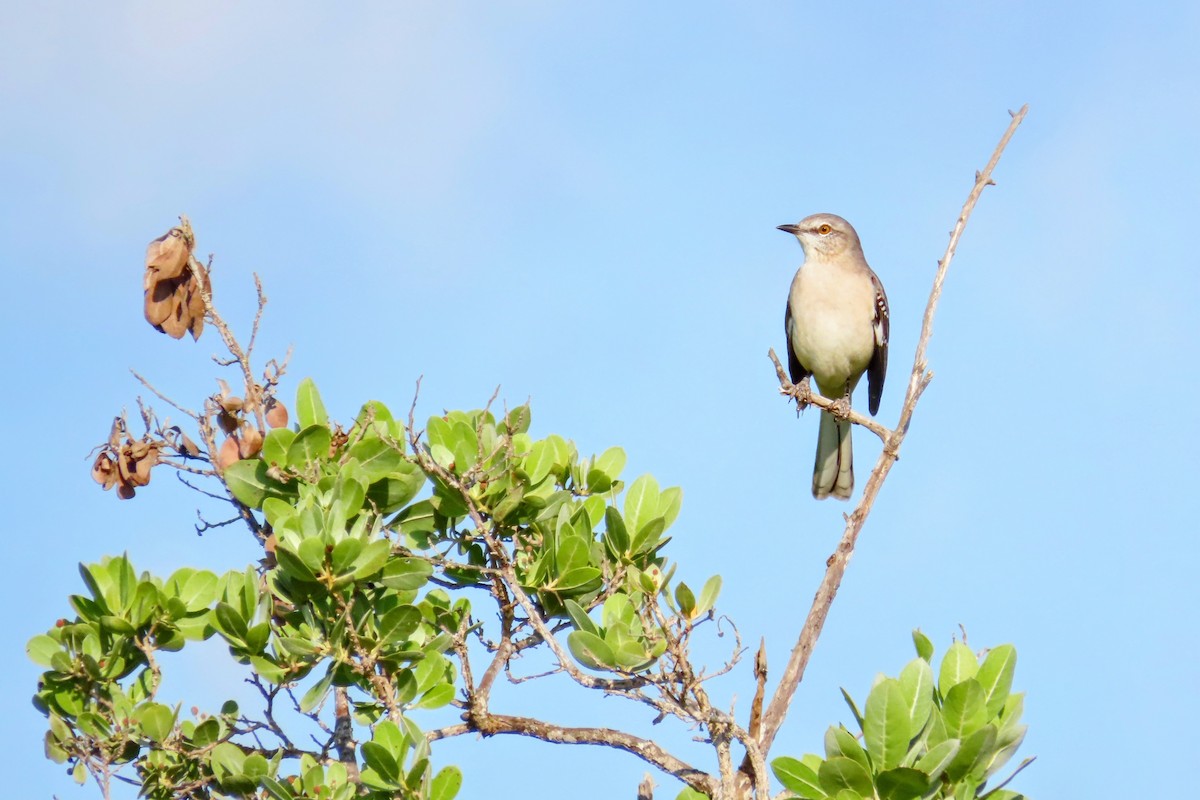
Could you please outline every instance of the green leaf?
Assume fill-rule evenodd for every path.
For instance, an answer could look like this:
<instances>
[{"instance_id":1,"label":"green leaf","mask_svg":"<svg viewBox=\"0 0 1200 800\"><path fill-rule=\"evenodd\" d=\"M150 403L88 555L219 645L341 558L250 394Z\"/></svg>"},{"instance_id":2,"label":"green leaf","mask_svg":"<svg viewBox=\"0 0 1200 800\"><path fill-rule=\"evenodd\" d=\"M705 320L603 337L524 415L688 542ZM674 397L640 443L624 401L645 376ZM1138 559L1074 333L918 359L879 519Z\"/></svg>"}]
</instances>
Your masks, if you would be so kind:
<instances>
[{"instance_id":1,"label":"green leaf","mask_svg":"<svg viewBox=\"0 0 1200 800\"><path fill-rule=\"evenodd\" d=\"M866 751L855 736L842 726L838 725L829 727L826 736L826 742L827 756L831 758L839 756L850 758L865 768L869 772L873 771L871 761Z\"/></svg>"},{"instance_id":2,"label":"green leaf","mask_svg":"<svg viewBox=\"0 0 1200 800\"><path fill-rule=\"evenodd\" d=\"M480 458L477 436L472 426L461 420L455 422L452 427L452 443L451 448L454 454L456 470L459 474L465 474Z\"/></svg>"},{"instance_id":3,"label":"green leaf","mask_svg":"<svg viewBox=\"0 0 1200 800\"><path fill-rule=\"evenodd\" d=\"M1023 706L1024 692L1018 693L1011 693L1006 700L1000 716L1004 727L1009 727L1016 724L1020 719L1023 713Z\"/></svg>"},{"instance_id":4,"label":"green leaf","mask_svg":"<svg viewBox=\"0 0 1200 800\"><path fill-rule=\"evenodd\" d=\"M248 653L255 654L261 654L264 650L270 636L270 624L266 621L253 626L248 627L245 639Z\"/></svg>"},{"instance_id":5,"label":"green leaf","mask_svg":"<svg viewBox=\"0 0 1200 800\"><path fill-rule=\"evenodd\" d=\"M454 699L455 691L455 686L447 683L443 683L433 687L425 693L415 706L416 708L427 709L434 709L442 707L448 704Z\"/></svg>"},{"instance_id":6,"label":"green leaf","mask_svg":"<svg viewBox=\"0 0 1200 800\"><path fill-rule=\"evenodd\" d=\"M217 597L218 591L218 580L216 575L206 570L194 572L180 588L177 596L184 604L189 612L195 612L209 607Z\"/></svg>"},{"instance_id":7,"label":"green leaf","mask_svg":"<svg viewBox=\"0 0 1200 800\"><path fill-rule=\"evenodd\" d=\"M601 637L586 631L577 630L570 633L568 637L568 647L576 659L585 666L595 669L612 669L616 664L616 656L611 647Z\"/></svg>"},{"instance_id":8,"label":"green leaf","mask_svg":"<svg viewBox=\"0 0 1200 800\"><path fill-rule=\"evenodd\" d=\"M628 488L624 503L624 520L628 531L640 532L653 519L658 516L660 494L657 482L652 475L646 474L637 478Z\"/></svg>"},{"instance_id":9,"label":"green leaf","mask_svg":"<svg viewBox=\"0 0 1200 800\"><path fill-rule=\"evenodd\" d=\"M981 727L986 721L986 710L984 692L977 680L969 678L951 687L943 699L942 715L948 738L964 738Z\"/></svg>"},{"instance_id":10,"label":"green leaf","mask_svg":"<svg viewBox=\"0 0 1200 800\"><path fill-rule=\"evenodd\" d=\"M351 565L354 572L354 580L364 580L376 574L387 565L391 550L391 543L385 539L377 539L367 543Z\"/></svg>"},{"instance_id":11,"label":"green leaf","mask_svg":"<svg viewBox=\"0 0 1200 800\"><path fill-rule=\"evenodd\" d=\"M696 610L696 601L693 593L686 583L681 582L676 585L675 594L675 599L681 615L690 620L695 614Z\"/></svg>"},{"instance_id":12,"label":"green leaf","mask_svg":"<svg viewBox=\"0 0 1200 800\"><path fill-rule=\"evenodd\" d=\"M243 772L248 778L257 782L267 775L269 767L267 759L261 753L253 753L248 755L244 763Z\"/></svg>"},{"instance_id":13,"label":"green leaf","mask_svg":"<svg viewBox=\"0 0 1200 800\"><path fill-rule=\"evenodd\" d=\"M586 586L598 580L602 574L600 569L593 567L581 567L570 570L554 580L553 586L546 587L558 591L566 591Z\"/></svg>"},{"instance_id":14,"label":"green leaf","mask_svg":"<svg viewBox=\"0 0 1200 800\"><path fill-rule=\"evenodd\" d=\"M929 718L933 704L933 681L932 670L928 662L920 658L915 658L903 668L898 679L905 705L908 711L910 735L914 736L922 730Z\"/></svg>"},{"instance_id":15,"label":"green leaf","mask_svg":"<svg viewBox=\"0 0 1200 800\"><path fill-rule=\"evenodd\" d=\"M49 635L41 634L30 639L26 646L26 652L30 659L40 666L51 667L51 657L55 654L63 651L63 647Z\"/></svg>"},{"instance_id":16,"label":"green leaf","mask_svg":"<svg viewBox=\"0 0 1200 800\"><path fill-rule=\"evenodd\" d=\"M214 772L220 781L229 776L241 776L246 757L242 750L230 742L223 742L218 744L212 749L210 759Z\"/></svg>"},{"instance_id":17,"label":"green leaf","mask_svg":"<svg viewBox=\"0 0 1200 800\"><path fill-rule=\"evenodd\" d=\"M605 520L606 530L603 537L607 549L613 558L619 558L629 553L630 542L625 523L620 513L613 507L609 506L605 510Z\"/></svg>"},{"instance_id":18,"label":"green leaf","mask_svg":"<svg viewBox=\"0 0 1200 800\"><path fill-rule=\"evenodd\" d=\"M314 709L323 701L331 686L334 675L332 664L323 677L312 686L302 697L300 703L300 709L302 713L309 713Z\"/></svg>"},{"instance_id":19,"label":"green leaf","mask_svg":"<svg viewBox=\"0 0 1200 800\"><path fill-rule=\"evenodd\" d=\"M722 580L720 575L714 575L707 580L701 590L701 592L696 604L696 611L697 615L702 615L708 613L714 607L722 585Z\"/></svg>"},{"instance_id":20,"label":"green leaf","mask_svg":"<svg viewBox=\"0 0 1200 800\"><path fill-rule=\"evenodd\" d=\"M912 637L918 657L930 664L934 653L934 647L931 641L918 629L914 629L912 633Z\"/></svg>"},{"instance_id":21,"label":"green leaf","mask_svg":"<svg viewBox=\"0 0 1200 800\"><path fill-rule=\"evenodd\" d=\"M845 756L839 756L826 760L822 763L818 772L818 779L821 787L830 795L846 789L865 797L873 795L874 787L870 773L858 762Z\"/></svg>"},{"instance_id":22,"label":"green leaf","mask_svg":"<svg viewBox=\"0 0 1200 800\"><path fill-rule=\"evenodd\" d=\"M599 471L609 479L610 484L618 479L626 464L626 453L622 448L614 446L609 448L596 458L593 464L593 469Z\"/></svg>"},{"instance_id":23,"label":"green leaf","mask_svg":"<svg viewBox=\"0 0 1200 800\"><path fill-rule=\"evenodd\" d=\"M1015 753L1023 741L1028 727L1024 725L1016 725L1010 728L1006 728L1000 731L993 746L993 753L986 762L986 768L984 772L984 778L989 777L1003 767Z\"/></svg>"},{"instance_id":24,"label":"green leaf","mask_svg":"<svg viewBox=\"0 0 1200 800\"><path fill-rule=\"evenodd\" d=\"M455 766L448 766L439 771L431 782L428 800L453 800L461 787L463 780L462 770Z\"/></svg>"},{"instance_id":25,"label":"green leaf","mask_svg":"<svg viewBox=\"0 0 1200 800\"><path fill-rule=\"evenodd\" d=\"M287 464L291 467L297 469L304 469L308 464L328 460L330 456L330 450L332 439L332 431L324 425L312 425L301 429L287 451Z\"/></svg>"},{"instance_id":26,"label":"green leaf","mask_svg":"<svg viewBox=\"0 0 1200 800\"><path fill-rule=\"evenodd\" d=\"M319 649L316 643L310 638L287 636L282 636L277 639L278 643L283 650L290 655L305 656L315 654Z\"/></svg>"},{"instance_id":27,"label":"green leaf","mask_svg":"<svg viewBox=\"0 0 1200 800\"><path fill-rule=\"evenodd\" d=\"M268 465L260 459L249 459L238 461L226 468L222 474L222 478L229 490L240 503L251 508L259 508L267 497L274 497L287 499L291 494L287 486L268 475Z\"/></svg>"},{"instance_id":28,"label":"green leaf","mask_svg":"<svg viewBox=\"0 0 1200 800\"><path fill-rule=\"evenodd\" d=\"M842 687L840 690L845 701L852 713L861 731L863 724L863 717L851 695Z\"/></svg>"},{"instance_id":29,"label":"green leaf","mask_svg":"<svg viewBox=\"0 0 1200 800\"><path fill-rule=\"evenodd\" d=\"M366 499L382 514L392 513L404 507L419 493L426 480L425 474L413 464L402 462L399 466L385 477L372 483L367 490Z\"/></svg>"},{"instance_id":30,"label":"green leaf","mask_svg":"<svg viewBox=\"0 0 1200 800\"><path fill-rule=\"evenodd\" d=\"M640 529L636 535L632 538L630 548L633 553L643 553L652 551L659 543L665 528L665 521L661 516L653 519Z\"/></svg>"},{"instance_id":31,"label":"green leaf","mask_svg":"<svg viewBox=\"0 0 1200 800\"><path fill-rule=\"evenodd\" d=\"M355 561L362 552L364 547L361 539L350 537L341 540L334 546L331 556L331 567L335 576L345 574L353 570Z\"/></svg>"},{"instance_id":32,"label":"green leaf","mask_svg":"<svg viewBox=\"0 0 1200 800\"><path fill-rule=\"evenodd\" d=\"M929 749L927 753L916 763L915 767L927 775L931 783L938 780L957 754L962 743L956 739L949 739Z\"/></svg>"},{"instance_id":33,"label":"green leaf","mask_svg":"<svg viewBox=\"0 0 1200 800\"><path fill-rule=\"evenodd\" d=\"M598 636L602 633L599 628L591 619L588 615L585 609L572 599L565 599L564 606L573 624L577 630L585 631Z\"/></svg>"},{"instance_id":34,"label":"green leaf","mask_svg":"<svg viewBox=\"0 0 1200 800\"><path fill-rule=\"evenodd\" d=\"M234 607L227 603L221 602L215 607L214 618L219 631L227 637L239 639L244 643L247 633L247 622Z\"/></svg>"},{"instance_id":35,"label":"green leaf","mask_svg":"<svg viewBox=\"0 0 1200 800\"><path fill-rule=\"evenodd\" d=\"M531 410L529 404L527 403L516 407L509 411L505 418L505 425L510 434L519 434L527 432L529 428L531 420Z\"/></svg>"},{"instance_id":36,"label":"green leaf","mask_svg":"<svg viewBox=\"0 0 1200 800\"><path fill-rule=\"evenodd\" d=\"M372 483L383 478L398 469L405 463L403 456L396 448L382 439L374 437L362 439L352 446L348 453L349 457L357 460L362 468L368 483Z\"/></svg>"},{"instance_id":37,"label":"green leaf","mask_svg":"<svg viewBox=\"0 0 1200 800\"><path fill-rule=\"evenodd\" d=\"M900 767L881 772L875 777L879 800L913 800L924 795L929 786L929 779L927 775L915 769L907 767Z\"/></svg>"},{"instance_id":38,"label":"green leaf","mask_svg":"<svg viewBox=\"0 0 1200 800\"><path fill-rule=\"evenodd\" d=\"M112 733L112 729L107 720L96 713L90 712L84 712L77 717L76 722L78 727L85 735L96 738L101 739L110 737Z\"/></svg>"},{"instance_id":39,"label":"green leaf","mask_svg":"<svg viewBox=\"0 0 1200 800\"><path fill-rule=\"evenodd\" d=\"M403 761L406 750L414 739L406 731L402 731L396 723L389 719L378 724L373 735L373 741L382 746L396 759L398 763Z\"/></svg>"},{"instance_id":40,"label":"green leaf","mask_svg":"<svg viewBox=\"0 0 1200 800\"><path fill-rule=\"evenodd\" d=\"M774 759L771 763L771 768L776 777L784 787L798 796L807 800L824 800L827 796L826 791L822 788L815 770L795 758L785 756Z\"/></svg>"},{"instance_id":41,"label":"green leaf","mask_svg":"<svg viewBox=\"0 0 1200 800\"><path fill-rule=\"evenodd\" d=\"M287 466L287 453L296 436L296 432L288 428L278 428L268 432L264 439L261 453L262 459L268 463L283 467Z\"/></svg>"},{"instance_id":42,"label":"green leaf","mask_svg":"<svg viewBox=\"0 0 1200 800\"><path fill-rule=\"evenodd\" d=\"M324 426L328 425L328 416L316 386L311 378L305 378L299 385L297 391L296 410L298 426L302 429L317 425Z\"/></svg>"},{"instance_id":43,"label":"green leaf","mask_svg":"<svg viewBox=\"0 0 1200 800\"><path fill-rule=\"evenodd\" d=\"M277 543L275 554L279 569L290 578L306 583L316 582L315 573L295 551L282 543Z\"/></svg>"},{"instance_id":44,"label":"green leaf","mask_svg":"<svg viewBox=\"0 0 1200 800\"><path fill-rule=\"evenodd\" d=\"M389 588L403 591L419 589L425 585L433 571L432 565L424 559L414 557L390 558L384 567L380 583Z\"/></svg>"},{"instance_id":45,"label":"green leaf","mask_svg":"<svg viewBox=\"0 0 1200 800\"><path fill-rule=\"evenodd\" d=\"M590 543L582 536L571 532L570 526L565 526L560 532L556 554L556 564L557 570L560 574L588 565L590 550Z\"/></svg>"},{"instance_id":46,"label":"green leaf","mask_svg":"<svg viewBox=\"0 0 1200 800\"><path fill-rule=\"evenodd\" d=\"M996 718L1004 706L1010 692L1017 659L1015 648L1008 643L992 649L987 655L975 676L984 690L988 718Z\"/></svg>"},{"instance_id":47,"label":"green leaf","mask_svg":"<svg viewBox=\"0 0 1200 800\"><path fill-rule=\"evenodd\" d=\"M898 680L888 678L875 685L869 695L865 708L863 732L867 749L878 769L887 770L898 767L907 752L911 736L909 710Z\"/></svg>"},{"instance_id":48,"label":"green leaf","mask_svg":"<svg viewBox=\"0 0 1200 800\"><path fill-rule=\"evenodd\" d=\"M331 496L332 500L330 514L343 521L347 520L357 515L362 507L366 492L367 482L361 466L355 459L348 459L339 469Z\"/></svg>"},{"instance_id":49,"label":"green leaf","mask_svg":"<svg viewBox=\"0 0 1200 800\"><path fill-rule=\"evenodd\" d=\"M99 621L102 627L105 631L121 635L133 635L136 629L130 622L120 617L113 615L102 615Z\"/></svg>"},{"instance_id":50,"label":"green leaf","mask_svg":"<svg viewBox=\"0 0 1200 800\"><path fill-rule=\"evenodd\" d=\"M212 717L196 725L190 738L190 742L194 748L200 748L205 747L217 741L220 737L220 725L217 720Z\"/></svg>"},{"instance_id":51,"label":"green leaf","mask_svg":"<svg viewBox=\"0 0 1200 800\"><path fill-rule=\"evenodd\" d=\"M325 540L319 536L311 536L301 541L297 551L299 557L314 574L319 574L324 570L326 563L326 553L328 546Z\"/></svg>"},{"instance_id":52,"label":"green leaf","mask_svg":"<svg viewBox=\"0 0 1200 800\"><path fill-rule=\"evenodd\" d=\"M997 732L993 725L985 725L963 739L959 751L945 770L946 777L955 782L969 776L982 779L982 767L991 760ZM976 775L977 770L980 774Z\"/></svg>"},{"instance_id":53,"label":"green leaf","mask_svg":"<svg viewBox=\"0 0 1200 800\"><path fill-rule=\"evenodd\" d=\"M554 448L551 443L546 440L540 440L532 444L529 452L521 464L521 470L526 476L531 486L536 486L550 474L555 464L554 457Z\"/></svg>"},{"instance_id":54,"label":"green leaf","mask_svg":"<svg viewBox=\"0 0 1200 800\"><path fill-rule=\"evenodd\" d=\"M681 508L683 493L681 487L671 487L662 491L659 500L658 516L664 517L664 528L670 527L676 519Z\"/></svg>"},{"instance_id":55,"label":"green leaf","mask_svg":"<svg viewBox=\"0 0 1200 800\"><path fill-rule=\"evenodd\" d=\"M281 782L269 777L264 777L259 779L260 785L267 793L271 800L296 800L296 796L290 790L285 782Z\"/></svg>"},{"instance_id":56,"label":"green leaf","mask_svg":"<svg viewBox=\"0 0 1200 800\"><path fill-rule=\"evenodd\" d=\"M957 642L952 645L943 658L939 674L939 690L944 697L954 685L973 677L978 670L978 662L971 650L964 643Z\"/></svg>"},{"instance_id":57,"label":"green leaf","mask_svg":"<svg viewBox=\"0 0 1200 800\"><path fill-rule=\"evenodd\" d=\"M163 742L173 732L175 721L175 714L169 707L158 703L148 703L137 710L134 716L142 731L148 738L157 743Z\"/></svg>"},{"instance_id":58,"label":"green leaf","mask_svg":"<svg viewBox=\"0 0 1200 800\"><path fill-rule=\"evenodd\" d=\"M401 770L397 758L378 742L370 741L362 744L361 751L368 768L375 771L382 780L382 784L371 784L385 789L400 788L402 779ZM364 771L362 777L365 783L368 777Z\"/></svg>"},{"instance_id":59,"label":"green leaf","mask_svg":"<svg viewBox=\"0 0 1200 800\"><path fill-rule=\"evenodd\" d=\"M422 618L420 610L413 605L401 605L385 613L379 623L379 641L396 644L408 640L420 625Z\"/></svg>"}]
</instances>

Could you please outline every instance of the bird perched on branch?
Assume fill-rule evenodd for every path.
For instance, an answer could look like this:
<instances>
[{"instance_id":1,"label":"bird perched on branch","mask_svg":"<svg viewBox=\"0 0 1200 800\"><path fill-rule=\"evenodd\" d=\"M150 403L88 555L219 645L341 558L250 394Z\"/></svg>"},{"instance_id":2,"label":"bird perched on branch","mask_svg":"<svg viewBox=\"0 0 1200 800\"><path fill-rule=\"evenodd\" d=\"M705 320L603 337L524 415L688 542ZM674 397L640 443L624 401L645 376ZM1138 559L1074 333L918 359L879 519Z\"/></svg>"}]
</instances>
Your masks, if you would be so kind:
<instances>
[{"instance_id":1,"label":"bird perched on branch","mask_svg":"<svg viewBox=\"0 0 1200 800\"><path fill-rule=\"evenodd\" d=\"M873 416L878 410L886 373L889 330L888 302L882 283L866 262L858 235L850 223L837 215L822 213L807 217L796 224L780 225L778 229L796 236L804 250L805 260L792 281L785 316L789 371L792 382L806 390L810 376L815 378L820 394L836 402L843 415L849 411L851 394L865 371L868 377L869 409ZM853 491L853 457L850 422L822 409L812 487L814 497L848 499Z\"/></svg>"}]
</instances>

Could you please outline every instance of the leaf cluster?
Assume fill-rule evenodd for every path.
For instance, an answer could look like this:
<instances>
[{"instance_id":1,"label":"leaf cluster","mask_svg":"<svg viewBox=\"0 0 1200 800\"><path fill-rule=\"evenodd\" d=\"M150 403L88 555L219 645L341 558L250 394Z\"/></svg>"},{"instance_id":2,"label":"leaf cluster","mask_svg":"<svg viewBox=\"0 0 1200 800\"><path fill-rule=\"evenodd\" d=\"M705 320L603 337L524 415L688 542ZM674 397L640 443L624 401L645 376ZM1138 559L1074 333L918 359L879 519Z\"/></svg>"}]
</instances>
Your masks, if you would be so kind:
<instances>
[{"instance_id":1,"label":"leaf cluster","mask_svg":"<svg viewBox=\"0 0 1200 800\"><path fill-rule=\"evenodd\" d=\"M1026 726L1020 723L1024 694L1010 692L1016 663L1016 649L1007 644L990 649L981 662L965 643L954 643L942 659L936 678L932 667L933 645L917 630L912 636L919 656L904 667L897 678L878 676L862 713L849 694L842 691L860 731L857 736L843 726L831 726L825 735L825 756L780 757L770 763L775 776L795 796L809 800L965 800L982 796L994 800L1020 800L1021 794L999 787L988 789L987 783L1013 756L1025 736Z\"/></svg>"}]
</instances>

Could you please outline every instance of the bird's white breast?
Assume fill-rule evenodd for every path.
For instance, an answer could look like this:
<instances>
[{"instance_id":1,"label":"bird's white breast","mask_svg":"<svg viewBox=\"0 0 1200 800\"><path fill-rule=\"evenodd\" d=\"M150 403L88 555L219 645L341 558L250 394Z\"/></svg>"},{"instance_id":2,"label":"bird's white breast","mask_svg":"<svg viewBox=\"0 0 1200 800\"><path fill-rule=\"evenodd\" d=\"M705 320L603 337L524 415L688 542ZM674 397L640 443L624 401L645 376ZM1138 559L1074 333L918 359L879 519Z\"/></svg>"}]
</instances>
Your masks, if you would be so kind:
<instances>
[{"instance_id":1,"label":"bird's white breast","mask_svg":"<svg viewBox=\"0 0 1200 800\"><path fill-rule=\"evenodd\" d=\"M792 314L790 335L793 351L802 364L813 374L822 393L835 398L841 396L847 380L860 375L869 363L875 347L873 324L875 309L874 289L867 274L856 272L845 274L840 267L821 261L809 260L797 273L792 283L789 299Z\"/></svg>"}]
</instances>

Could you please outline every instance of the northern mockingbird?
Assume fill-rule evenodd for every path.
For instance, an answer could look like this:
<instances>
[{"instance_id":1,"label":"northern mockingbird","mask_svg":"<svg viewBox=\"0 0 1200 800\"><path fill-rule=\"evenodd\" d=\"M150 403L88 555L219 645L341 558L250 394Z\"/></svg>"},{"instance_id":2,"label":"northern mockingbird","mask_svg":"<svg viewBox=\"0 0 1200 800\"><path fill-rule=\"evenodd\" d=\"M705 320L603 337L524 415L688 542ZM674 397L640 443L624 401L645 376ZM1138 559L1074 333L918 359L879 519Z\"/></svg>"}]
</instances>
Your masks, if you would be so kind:
<instances>
[{"instance_id":1,"label":"northern mockingbird","mask_svg":"<svg viewBox=\"0 0 1200 800\"><path fill-rule=\"evenodd\" d=\"M848 411L851 394L865 371L868 377L870 414L877 414L886 373L889 326L888 304L883 285L866 262L858 235L850 223L836 215L823 213L810 216L797 223L777 227L797 237L806 257L792 282L785 315L789 373L794 384L807 386L810 376L815 377L819 392ZM822 409L812 487L814 497L848 499L853 491L851 423Z\"/></svg>"}]
</instances>

